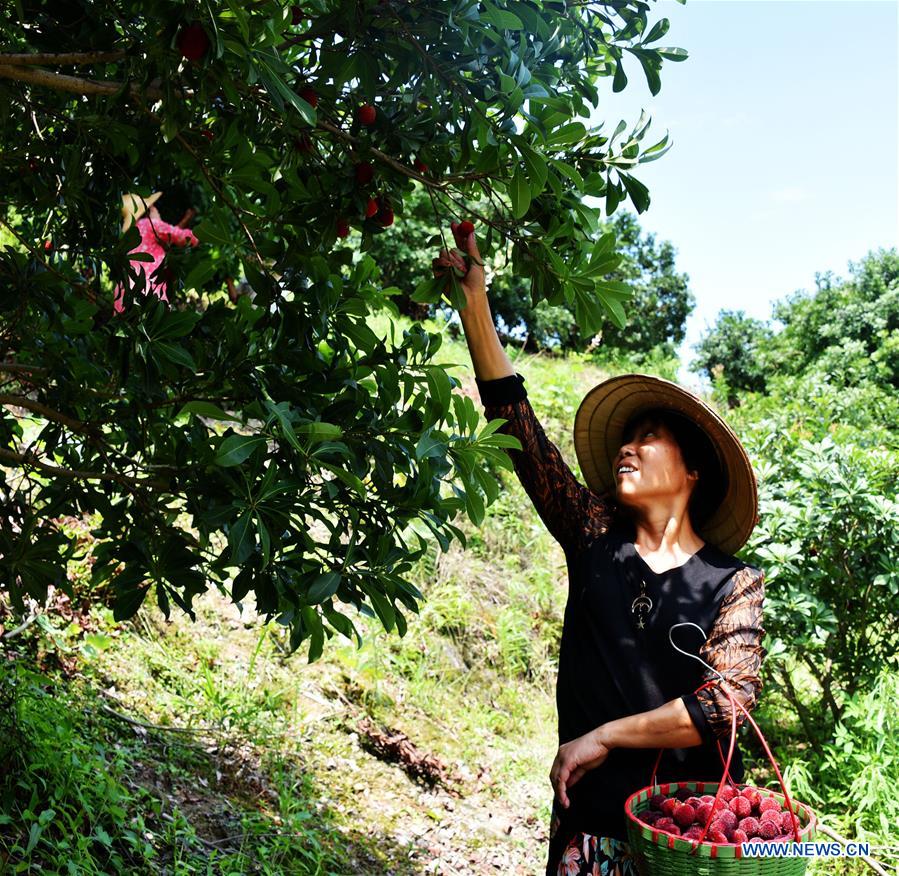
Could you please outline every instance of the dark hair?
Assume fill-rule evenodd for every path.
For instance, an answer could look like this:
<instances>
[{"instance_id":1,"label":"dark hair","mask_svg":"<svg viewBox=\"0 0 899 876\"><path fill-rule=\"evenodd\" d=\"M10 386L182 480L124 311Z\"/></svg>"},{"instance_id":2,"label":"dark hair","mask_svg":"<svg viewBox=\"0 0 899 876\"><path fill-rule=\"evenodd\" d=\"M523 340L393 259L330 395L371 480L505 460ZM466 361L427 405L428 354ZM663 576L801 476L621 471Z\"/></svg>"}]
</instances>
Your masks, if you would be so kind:
<instances>
[{"instance_id":1,"label":"dark hair","mask_svg":"<svg viewBox=\"0 0 899 876\"><path fill-rule=\"evenodd\" d=\"M673 436L680 449L687 471L697 471L698 479L691 495L688 510L693 528L699 528L707 521L718 507L726 494L728 484L726 472L720 461L716 448L707 434L688 417L675 410L664 408L652 408L638 413L628 421L622 433L622 444L632 440L636 426L645 421L655 426L665 426Z\"/></svg>"}]
</instances>

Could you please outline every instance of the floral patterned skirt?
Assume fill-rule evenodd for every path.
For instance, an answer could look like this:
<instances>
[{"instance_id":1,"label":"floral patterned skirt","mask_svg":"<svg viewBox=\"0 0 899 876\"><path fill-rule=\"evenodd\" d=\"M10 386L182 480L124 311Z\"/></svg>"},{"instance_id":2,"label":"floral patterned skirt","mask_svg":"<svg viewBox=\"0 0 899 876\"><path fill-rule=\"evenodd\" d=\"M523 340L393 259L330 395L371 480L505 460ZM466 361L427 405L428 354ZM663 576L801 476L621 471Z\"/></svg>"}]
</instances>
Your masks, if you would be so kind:
<instances>
[{"instance_id":1,"label":"floral patterned skirt","mask_svg":"<svg viewBox=\"0 0 899 876\"><path fill-rule=\"evenodd\" d=\"M560 820L556 803L554 800L550 830L550 845L546 876L639 876L636 861L631 852L629 844L616 838L596 836L580 832L572 835L560 830Z\"/></svg>"}]
</instances>

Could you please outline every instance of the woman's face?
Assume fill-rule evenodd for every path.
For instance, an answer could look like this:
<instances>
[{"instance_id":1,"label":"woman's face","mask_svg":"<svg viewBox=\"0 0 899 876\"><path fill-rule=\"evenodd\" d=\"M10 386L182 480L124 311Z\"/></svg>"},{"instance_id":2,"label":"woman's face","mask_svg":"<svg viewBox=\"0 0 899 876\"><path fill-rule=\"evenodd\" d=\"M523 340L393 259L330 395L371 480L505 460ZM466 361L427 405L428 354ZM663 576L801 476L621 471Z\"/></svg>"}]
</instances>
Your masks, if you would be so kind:
<instances>
[{"instance_id":1,"label":"woman's face","mask_svg":"<svg viewBox=\"0 0 899 876\"><path fill-rule=\"evenodd\" d=\"M617 497L620 503L637 508L647 508L657 503L669 505L677 498L688 499L697 478L696 472L687 472L679 446L671 432L663 425L644 418L633 426L621 447L614 462L614 470Z\"/></svg>"}]
</instances>

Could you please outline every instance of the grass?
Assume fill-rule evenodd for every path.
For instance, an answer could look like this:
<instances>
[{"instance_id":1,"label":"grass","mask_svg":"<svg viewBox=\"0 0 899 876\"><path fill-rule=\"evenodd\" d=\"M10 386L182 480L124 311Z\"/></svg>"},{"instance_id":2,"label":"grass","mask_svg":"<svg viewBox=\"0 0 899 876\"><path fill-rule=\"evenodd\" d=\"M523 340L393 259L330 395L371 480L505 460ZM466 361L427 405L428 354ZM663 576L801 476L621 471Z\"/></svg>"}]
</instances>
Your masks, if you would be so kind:
<instances>
[{"instance_id":1,"label":"grass","mask_svg":"<svg viewBox=\"0 0 899 876\"><path fill-rule=\"evenodd\" d=\"M87 594L88 557L69 568L78 592L94 600L88 608L58 595L42 619L9 643L0 674L0 873L159 873L424 874L538 873L544 865L551 790L546 776L556 751L555 672L566 591L565 560L512 475L503 471L504 488L480 531L463 521L470 548L428 552L412 575L427 600L401 640L361 614L354 619L366 639L361 649L339 637L327 642L323 659L308 666L301 653L289 657L283 631L211 592L197 602L197 622L179 616L167 623L149 603L131 623L115 624L99 593ZM599 367L585 357L520 356L511 351L545 429L578 475L570 430L578 402L590 387L609 374L633 369L629 362ZM853 833L847 813L862 795L841 799L852 779L838 761L829 767L834 782L822 784L787 705L769 685L758 718L799 796L823 793L821 808L835 828ZM366 741L365 718L384 730L404 733L419 753L433 757L445 771L446 783L431 785L374 754ZM846 763L869 770L880 755L860 716L848 731L867 760L844 751ZM468 363L467 349L439 322L427 326L446 335L437 361ZM748 762L752 779L767 786L775 778L750 742ZM859 874L859 864L814 864L809 873ZM457 367L460 390L477 396L470 367ZM880 784L865 812L889 813ZM879 691L857 709L882 707L888 692ZM86 523L70 518L66 525L85 539ZM884 733L897 730L883 716Z\"/></svg>"}]
</instances>

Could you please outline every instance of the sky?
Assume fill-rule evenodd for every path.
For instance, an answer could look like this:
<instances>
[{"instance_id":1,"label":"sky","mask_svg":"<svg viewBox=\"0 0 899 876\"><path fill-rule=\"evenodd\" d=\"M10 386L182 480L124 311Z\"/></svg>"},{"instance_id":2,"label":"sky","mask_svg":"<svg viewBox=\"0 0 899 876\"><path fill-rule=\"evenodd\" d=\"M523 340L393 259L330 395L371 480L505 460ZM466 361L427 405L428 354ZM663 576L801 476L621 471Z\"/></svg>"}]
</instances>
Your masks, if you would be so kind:
<instances>
[{"instance_id":1,"label":"sky","mask_svg":"<svg viewBox=\"0 0 899 876\"><path fill-rule=\"evenodd\" d=\"M848 277L848 262L860 260L870 250L899 244L897 187L899 92L897 49L899 45L899 4L888 0L688 0L685 6L672 0L652 4L649 25L666 16L671 28L656 46L680 46L690 53L686 62L662 64L660 93L652 97L637 59L624 53L628 87L613 95L610 80L600 81L600 102L593 119L611 133L619 119L626 119L629 131L645 108L653 121L642 142L647 148L668 132L674 146L659 160L636 168L633 174L650 188L651 206L639 217L642 228L672 242L677 251L677 270L687 273L697 304L680 351L683 364L694 356L691 348L721 309L741 309L758 319L770 319L772 302L801 289L814 291L816 271ZM695 383L696 377L681 367L681 381Z\"/></svg>"}]
</instances>

